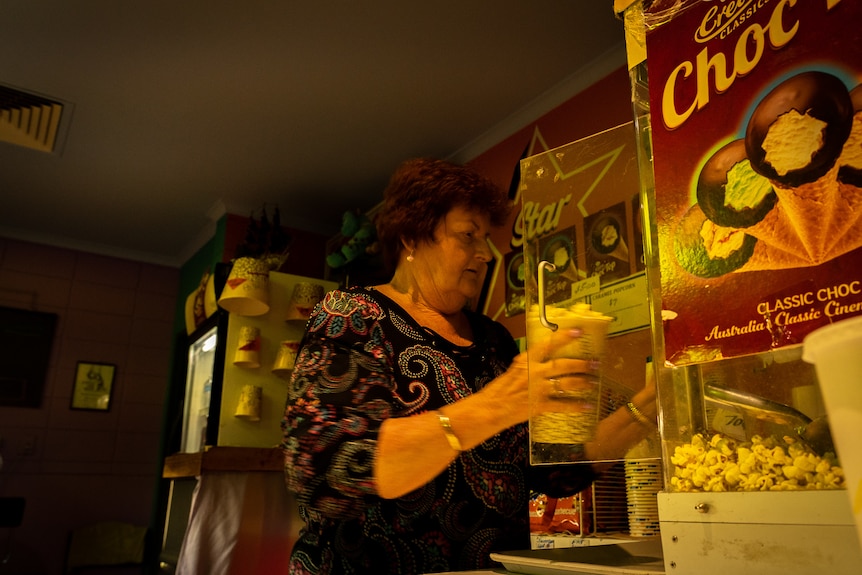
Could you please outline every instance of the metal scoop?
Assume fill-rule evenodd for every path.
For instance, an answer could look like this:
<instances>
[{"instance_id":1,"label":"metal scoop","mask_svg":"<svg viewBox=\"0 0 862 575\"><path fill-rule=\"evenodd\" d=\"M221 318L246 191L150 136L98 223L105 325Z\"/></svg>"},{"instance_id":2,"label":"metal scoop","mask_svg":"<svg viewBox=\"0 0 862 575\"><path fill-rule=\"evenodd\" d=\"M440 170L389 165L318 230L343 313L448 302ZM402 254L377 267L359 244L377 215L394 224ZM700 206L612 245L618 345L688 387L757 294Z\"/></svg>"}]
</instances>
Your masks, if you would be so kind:
<instances>
[{"instance_id":1,"label":"metal scoop","mask_svg":"<svg viewBox=\"0 0 862 575\"><path fill-rule=\"evenodd\" d=\"M823 455L828 452L836 453L826 415L813 420L803 413L790 406L749 393L706 385L704 389L704 394L707 399L716 403L742 409L756 419L767 421L790 427L802 441L806 443L816 454Z\"/></svg>"}]
</instances>

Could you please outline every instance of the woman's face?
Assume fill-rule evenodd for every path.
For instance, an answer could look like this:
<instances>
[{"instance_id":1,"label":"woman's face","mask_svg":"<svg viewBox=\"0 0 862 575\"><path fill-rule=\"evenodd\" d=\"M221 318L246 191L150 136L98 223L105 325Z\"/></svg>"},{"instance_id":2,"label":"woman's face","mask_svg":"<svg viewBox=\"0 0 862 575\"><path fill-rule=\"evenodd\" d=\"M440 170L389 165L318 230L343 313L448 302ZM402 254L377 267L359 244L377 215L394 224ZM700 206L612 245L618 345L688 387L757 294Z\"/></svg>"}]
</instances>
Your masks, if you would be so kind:
<instances>
[{"instance_id":1,"label":"woman's face","mask_svg":"<svg viewBox=\"0 0 862 575\"><path fill-rule=\"evenodd\" d=\"M485 214L459 206L452 209L438 224L434 232L434 241L421 243L415 248L414 261L409 264L415 267L417 282L426 301L441 311L452 312L460 310L467 303L480 295L488 263L493 258L488 241L491 229L490 217Z\"/></svg>"}]
</instances>

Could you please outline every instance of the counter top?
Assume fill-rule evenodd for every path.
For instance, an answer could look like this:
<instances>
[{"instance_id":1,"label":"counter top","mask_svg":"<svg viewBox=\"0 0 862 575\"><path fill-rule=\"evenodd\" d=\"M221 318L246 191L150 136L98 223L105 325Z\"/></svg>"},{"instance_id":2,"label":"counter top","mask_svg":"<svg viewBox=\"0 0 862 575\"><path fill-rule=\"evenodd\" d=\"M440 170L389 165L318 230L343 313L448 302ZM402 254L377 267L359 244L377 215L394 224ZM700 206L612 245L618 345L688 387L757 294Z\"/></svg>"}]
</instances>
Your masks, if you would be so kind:
<instances>
[{"instance_id":1,"label":"counter top","mask_svg":"<svg viewBox=\"0 0 862 575\"><path fill-rule=\"evenodd\" d=\"M162 477L170 479L188 477L195 477L208 472L226 472L230 471L253 472L282 472L284 463L281 448L276 448L214 446L207 448L204 452L194 453L176 453L165 458Z\"/></svg>"}]
</instances>

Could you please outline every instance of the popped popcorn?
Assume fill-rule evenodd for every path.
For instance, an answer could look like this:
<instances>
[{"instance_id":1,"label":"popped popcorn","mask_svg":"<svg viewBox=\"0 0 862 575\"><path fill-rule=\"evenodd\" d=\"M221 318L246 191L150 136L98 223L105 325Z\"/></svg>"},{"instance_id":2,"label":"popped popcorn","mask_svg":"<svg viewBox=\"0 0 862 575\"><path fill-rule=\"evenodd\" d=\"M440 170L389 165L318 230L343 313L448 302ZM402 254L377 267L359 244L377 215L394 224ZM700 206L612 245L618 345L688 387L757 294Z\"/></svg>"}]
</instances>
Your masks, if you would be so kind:
<instances>
[{"instance_id":1,"label":"popped popcorn","mask_svg":"<svg viewBox=\"0 0 862 575\"><path fill-rule=\"evenodd\" d=\"M691 443L677 446L670 459L674 467L674 474L670 482L673 490L685 492L700 491L744 491L836 489L845 487L845 477L833 454L821 456L813 452L804 444L787 435L783 438L753 436L748 442L741 442L717 432L707 439L701 433L692 437Z\"/></svg>"}]
</instances>

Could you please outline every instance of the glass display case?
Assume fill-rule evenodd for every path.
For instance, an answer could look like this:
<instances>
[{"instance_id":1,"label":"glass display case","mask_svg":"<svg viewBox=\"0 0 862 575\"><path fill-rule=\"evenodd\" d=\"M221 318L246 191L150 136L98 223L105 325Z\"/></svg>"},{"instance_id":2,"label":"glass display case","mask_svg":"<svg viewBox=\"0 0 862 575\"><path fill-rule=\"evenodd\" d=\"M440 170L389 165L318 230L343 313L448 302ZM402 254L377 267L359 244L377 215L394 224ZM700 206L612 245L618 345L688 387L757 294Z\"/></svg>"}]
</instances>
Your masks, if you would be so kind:
<instances>
[{"instance_id":1,"label":"glass display case","mask_svg":"<svg viewBox=\"0 0 862 575\"><path fill-rule=\"evenodd\" d=\"M202 451L206 443L206 433L214 373L217 338L217 326L213 326L190 345L188 351L188 368L186 384L181 443L180 451L186 453Z\"/></svg>"},{"instance_id":2,"label":"glass display case","mask_svg":"<svg viewBox=\"0 0 862 575\"><path fill-rule=\"evenodd\" d=\"M659 436L654 418L639 412L632 399L655 385L650 329L650 308L642 239L642 220L633 123L627 123L598 134L521 160L520 192L524 217L523 257L508 260L508 281L522 285L530 377L530 432L532 465L579 464L599 466L603 472L590 488L574 497L555 499L533 492L530 513L533 549L596 545L658 536L657 493L662 485ZM601 367L575 376L547 377L547 371L557 358L580 358ZM575 326L583 335L560 348L554 342L556 337Z\"/></svg>"},{"instance_id":3,"label":"glass display case","mask_svg":"<svg viewBox=\"0 0 862 575\"><path fill-rule=\"evenodd\" d=\"M618 461L659 457L656 429L644 417L637 434L627 435L621 427L636 423L639 414L627 407L633 396L651 381L650 305L643 257L639 187L633 123L628 123L587 138L526 158L521 163L521 193L525 223L523 266L527 344L530 355L530 405L531 463L536 465L584 461ZM543 377L547 362L557 356L598 361L600 372L559 379ZM582 336L558 349L553 344L559 333L573 328L581 329Z\"/></svg>"},{"instance_id":4,"label":"glass display case","mask_svg":"<svg viewBox=\"0 0 862 575\"><path fill-rule=\"evenodd\" d=\"M207 445L215 445L219 426L219 412L223 375L226 329L228 315L222 311L218 311L189 336L185 352L187 359L180 445L179 452L188 453L202 452Z\"/></svg>"}]
</instances>

